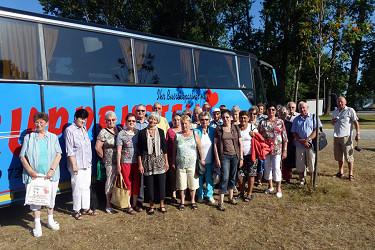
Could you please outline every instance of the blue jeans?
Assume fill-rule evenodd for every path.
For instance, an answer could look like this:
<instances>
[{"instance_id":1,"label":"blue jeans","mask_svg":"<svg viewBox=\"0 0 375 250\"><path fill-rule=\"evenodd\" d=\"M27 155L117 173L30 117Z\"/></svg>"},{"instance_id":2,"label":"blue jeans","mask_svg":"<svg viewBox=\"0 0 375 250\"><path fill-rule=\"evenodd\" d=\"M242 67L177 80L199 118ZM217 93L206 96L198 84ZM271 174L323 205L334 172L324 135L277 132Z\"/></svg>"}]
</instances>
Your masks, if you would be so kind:
<instances>
[{"instance_id":1,"label":"blue jeans","mask_svg":"<svg viewBox=\"0 0 375 250\"><path fill-rule=\"evenodd\" d=\"M214 188L212 176L212 165L211 163L206 165L207 170L204 176L199 176L199 186L197 194L198 194L198 197L203 198L205 194L207 197L208 198L213 198L213 194ZM203 189L203 183L204 178L206 183L206 189L204 194Z\"/></svg>"},{"instance_id":2,"label":"blue jeans","mask_svg":"<svg viewBox=\"0 0 375 250\"><path fill-rule=\"evenodd\" d=\"M264 161L266 160L260 159L259 159L257 167L257 173L263 173L264 167Z\"/></svg>"},{"instance_id":3,"label":"blue jeans","mask_svg":"<svg viewBox=\"0 0 375 250\"><path fill-rule=\"evenodd\" d=\"M221 163L221 173L220 188L219 193L222 194L226 194L227 190L235 188L235 184L237 171L237 166L239 161L237 155L223 155Z\"/></svg>"}]
</instances>

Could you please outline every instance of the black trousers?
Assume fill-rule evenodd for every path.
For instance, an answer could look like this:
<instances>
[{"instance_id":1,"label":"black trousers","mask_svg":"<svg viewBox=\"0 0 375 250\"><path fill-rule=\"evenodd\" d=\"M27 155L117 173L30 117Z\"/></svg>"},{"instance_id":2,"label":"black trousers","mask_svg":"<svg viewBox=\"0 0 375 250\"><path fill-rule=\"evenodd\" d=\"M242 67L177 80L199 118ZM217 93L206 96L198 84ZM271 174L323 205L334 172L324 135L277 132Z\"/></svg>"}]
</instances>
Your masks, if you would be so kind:
<instances>
[{"instance_id":1,"label":"black trousers","mask_svg":"<svg viewBox=\"0 0 375 250\"><path fill-rule=\"evenodd\" d=\"M144 176L145 190L145 194L146 198L150 201L154 201L156 199L154 198L159 198L158 201L160 200L164 200L165 199L166 179L166 172L162 174L152 175L148 176Z\"/></svg>"}]
</instances>

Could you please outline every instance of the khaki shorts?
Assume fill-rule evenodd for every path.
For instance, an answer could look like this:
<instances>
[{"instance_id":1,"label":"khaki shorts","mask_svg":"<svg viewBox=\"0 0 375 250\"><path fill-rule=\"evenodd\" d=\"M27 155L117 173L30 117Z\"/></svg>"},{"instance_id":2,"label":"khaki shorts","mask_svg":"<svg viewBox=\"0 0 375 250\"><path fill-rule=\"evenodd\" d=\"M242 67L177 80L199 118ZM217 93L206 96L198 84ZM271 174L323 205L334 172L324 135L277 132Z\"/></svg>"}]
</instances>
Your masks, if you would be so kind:
<instances>
[{"instance_id":1,"label":"khaki shorts","mask_svg":"<svg viewBox=\"0 0 375 250\"><path fill-rule=\"evenodd\" d=\"M336 161L340 161L343 160L343 156L345 156L345 160L349 163L354 161L353 152L354 152L353 148L353 144L352 140L350 136L346 136L344 137L334 137L334 157Z\"/></svg>"},{"instance_id":2,"label":"khaki shorts","mask_svg":"<svg viewBox=\"0 0 375 250\"><path fill-rule=\"evenodd\" d=\"M177 168L176 171L177 180L176 182L178 191L179 190L184 190L188 188L191 190L195 190L199 188L199 178L195 173L195 166L193 167L181 169Z\"/></svg>"},{"instance_id":3,"label":"khaki shorts","mask_svg":"<svg viewBox=\"0 0 375 250\"><path fill-rule=\"evenodd\" d=\"M305 169L308 168L311 174L312 173L314 172L315 158L315 153L313 148L303 148L303 149L296 147L296 167L299 173L301 173L305 172Z\"/></svg>"}]
</instances>

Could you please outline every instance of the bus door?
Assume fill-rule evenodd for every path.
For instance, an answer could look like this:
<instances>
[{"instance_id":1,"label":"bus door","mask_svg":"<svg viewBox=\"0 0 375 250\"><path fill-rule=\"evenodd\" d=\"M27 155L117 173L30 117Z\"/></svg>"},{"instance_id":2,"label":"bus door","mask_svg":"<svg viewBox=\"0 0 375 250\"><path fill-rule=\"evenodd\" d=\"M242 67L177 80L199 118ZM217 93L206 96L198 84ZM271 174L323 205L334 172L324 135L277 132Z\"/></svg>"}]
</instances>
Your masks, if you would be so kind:
<instances>
[{"instance_id":1,"label":"bus door","mask_svg":"<svg viewBox=\"0 0 375 250\"><path fill-rule=\"evenodd\" d=\"M12 202L23 200L25 196L25 186L22 181L22 174L23 168L19 159L19 155L24 136L29 132L35 130L33 119L34 114L41 110L40 86L36 84L1 83L0 99L2 104L0 107L0 206L8 204Z\"/></svg>"},{"instance_id":2,"label":"bus door","mask_svg":"<svg viewBox=\"0 0 375 250\"><path fill-rule=\"evenodd\" d=\"M49 124L48 131L57 135L63 152L62 158L60 162L60 166L61 174L59 188L60 191L71 187L70 180L70 174L67 169L67 160L65 150L64 129L74 122L74 115L77 109L83 108L87 110L89 114L86 125L87 130L92 143L92 152L94 152L94 146L95 142L94 140L96 132L94 116L93 91L91 87L49 86L44 86L43 88L45 112L49 115ZM93 164L95 163L94 156L93 158ZM95 167L92 171L96 171Z\"/></svg>"}]
</instances>

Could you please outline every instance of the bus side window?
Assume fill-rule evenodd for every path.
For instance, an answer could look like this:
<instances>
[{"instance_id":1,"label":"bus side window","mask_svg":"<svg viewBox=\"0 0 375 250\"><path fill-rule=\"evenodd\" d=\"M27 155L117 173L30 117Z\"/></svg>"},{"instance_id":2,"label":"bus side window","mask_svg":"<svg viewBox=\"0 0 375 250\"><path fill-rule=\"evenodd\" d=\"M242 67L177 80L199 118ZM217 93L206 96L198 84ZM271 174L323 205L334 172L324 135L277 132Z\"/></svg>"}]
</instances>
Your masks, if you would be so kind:
<instances>
[{"instance_id":1,"label":"bus side window","mask_svg":"<svg viewBox=\"0 0 375 250\"><path fill-rule=\"evenodd\" d=\"M237 88L238 86L236 70L235 57L232 55L218 53L209 51L199 50L194 50L194 55L198 86L200 87L217 88Z\"/></svg>"},{"instance_id":2,"label":"bus side window","mask_svg":"<svg viewBox=\"0 0 375 250\"><path fill-rule=\"evenodd\" d=\"M49 80L77 81L90 82L129 83L134 83L133 67L131 50L129 38L114 36L92 32L47 25L44 25L44 34L48 75Z\"/></svg>"},{"instance_id":3,"label":"bus side window","mask_svg":"<svg viewBox=\"0 0 375 250\"><path fill-rule=\"evenodd\" d=\"M138 83L143 84L157 84L169 86L176 86L191 87L195 86L191 49L173 45L139 40L135 40L135 44L136 70L138 78Z\"/></svg>"},{"instance_id":4,"label":"bus side window","mask_svg":"<svg viewBox=\"0 0 375 250\"><path fill-rule=\"evenodd\" d=\"M249 59L248 57L244 57L238 56L237 58L239 75L240 79L240 88L247 88L251 89L253 88L253 84L251 79L251 75Z\"/></svg>"},{"instance_id":5,"label":"bus side window","mask_svg":"<svg viewBox=\"0 0 375 250\"><path fill-rule=\"evenodd\" d=\"M38 29L37 24L0 17L0 78L11 79L26 79L37 80L42 79L40 53L39 48Z\"/></svg>"}]
</instances>

